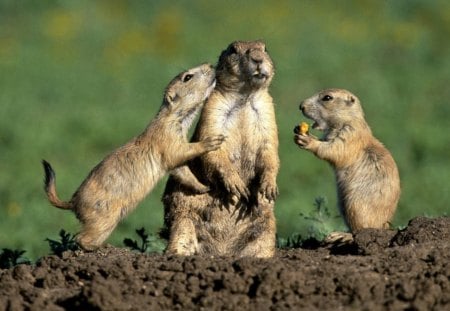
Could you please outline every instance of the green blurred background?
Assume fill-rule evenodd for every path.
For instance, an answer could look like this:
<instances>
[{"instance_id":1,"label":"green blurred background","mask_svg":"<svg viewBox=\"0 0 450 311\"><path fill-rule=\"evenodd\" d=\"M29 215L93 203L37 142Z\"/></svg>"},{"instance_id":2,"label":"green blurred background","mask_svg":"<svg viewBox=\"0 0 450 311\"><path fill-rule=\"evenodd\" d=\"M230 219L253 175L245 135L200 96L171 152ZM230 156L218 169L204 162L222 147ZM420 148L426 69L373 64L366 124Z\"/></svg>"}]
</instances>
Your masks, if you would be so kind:
<instances>
[{"instance_id":1,"label":"green blurred background","mask_svg":"<svg viewBox=\"0 0 450 311\"><path fill-rule=\"evenodd\" d=\"M393 226L403 226L416 215L438 216L449 213L450 155L449 123L450 73L450 2L445 0L347 1L116 1L30 1L0 0L0 247L26 249L28 257L35 258L50 252L44 238L57 238L59 228L76 233L79 224L72 213L51 207L44 196L41 158L50 161L57 173L59 195L68 200L88 173L107 153L141 132L160 106L163 90L169 81L179 72L203 62L215 63L221 51L233 40L264 39L277 68L271 89L275 102L279 128L281 169L278 180L280 193L276 208L279 236L287 236L295 232L304 234L311 224L299 213L308 214L314 207L314 198L326 196L331 212L336 215L334 179L330 166L293 144L292 129L302 118L298 110L299 101L324 88L336 87L349 89L360 98L374 133L391 151L400 169L403 192ZM132 237L136 228L144 227L150 232L157 232L163 221L161 197L165 179L115 231L108 242L121 247L124 237ZM343 229L342 221L337 217L328 229Z\"/></svg>"}]
</instances>

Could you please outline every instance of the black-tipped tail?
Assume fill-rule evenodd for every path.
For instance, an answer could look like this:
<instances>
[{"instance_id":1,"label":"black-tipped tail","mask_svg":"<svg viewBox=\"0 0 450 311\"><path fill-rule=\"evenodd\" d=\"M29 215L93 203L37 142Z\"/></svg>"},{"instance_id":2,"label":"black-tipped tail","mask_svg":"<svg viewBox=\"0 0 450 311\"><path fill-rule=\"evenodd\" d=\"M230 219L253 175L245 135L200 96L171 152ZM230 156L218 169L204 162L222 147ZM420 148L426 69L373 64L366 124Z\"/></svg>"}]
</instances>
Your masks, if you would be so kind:
<instances>
[{"instance_id":1,"label":"black-tipped tail","mask_svg":"<svg viewBox=\"0 0 450 311\"><path fill-rule=\"evenodd\" d=\"M42 159L42 163L44 168L45 175L44 180L44 189L47 195L47 197L50 203L54 206L63 209L71 209L72 205L68 202L61 201L58 197L56 191L56 186L55 184L56 180L56 176L54 171L50 164L46 161Z\"/></svg>"},{"instance_id":2,"label":"black-tipped tail","mask_svg":"<svg viewBox=\"0 0 450 311\"><path fill-rule=\"evenodd\" d=\"M44 181L44 188L45 192L48 192L49 189L49 185L54 182L55 178L55 173L53 169L50 164L46 160L42 160L42 162L44 169L45 174Z\"/></svg>"}]
</instances>

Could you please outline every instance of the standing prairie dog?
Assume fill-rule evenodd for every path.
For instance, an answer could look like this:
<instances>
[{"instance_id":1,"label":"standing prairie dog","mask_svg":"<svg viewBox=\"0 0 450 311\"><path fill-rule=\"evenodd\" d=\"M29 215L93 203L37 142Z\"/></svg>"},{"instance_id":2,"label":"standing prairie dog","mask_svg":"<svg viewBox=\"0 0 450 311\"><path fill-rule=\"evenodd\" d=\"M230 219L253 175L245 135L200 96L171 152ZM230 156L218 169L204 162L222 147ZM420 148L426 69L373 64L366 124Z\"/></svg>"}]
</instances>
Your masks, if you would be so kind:
<instances>
[{"instance_id":1,"label":"standing prairie dog","mask_svg":"<svg viewBox=\"0 0 450 311\"><path fill-rule=\"evenodd\" d=\"M373 136L370 128L365 120L363 110L357 97L348 91L340 89L327 89L303 101L300 105L300 109L306 117L314 121L313 128L324 131L324 137L320 140L310 135L299 134L299 128L295 129L295 142L302 148L313 152L318 158L323 159L330 163L334 169L336 178L339 208L352 232L365 228L387 228L395 212L400 195L400 181L397 166L389 151Z\"/></svg>"},{"instance_id":2,"label":"standing prairie dog","mask_svg":"<svg viewBox=\"0 0 450 311\"><path fill-rule=\"evenodd\" d=\"M278 193L276 179L279 168L278 139L273 102L268 89L274 74L274 66L263 42L259 41L244 42L237 41L232 43L221 53L216 69L217 83L202 112L193 139L197 141L209 136L224 135L228 138L217 150L190 161L189 166L199 180L210 187L211 191L203 194L193 193L171 177L167 184L163 199L165 210L165 237L169 238L167 252L183 255L234 256L272 257L275 250L275 219L273 209L275 200Z\"/></svg>"},{"instance_id":3,"label":"standing prairie dog","mask_svg":"<svg viewBox=\"0 0 450 311\"><path fill-rule=\"evenodd\" d=\"M211 135L196 143L188 143L186 136L188 129L196 115L215 85L215 70L208 64L204 64L181 73L175 77L166 88L162 105L157 115L142 133L104 158L89 174L74 194L69 202L64 202L59 199L56 193L55 182L55 173L48 162L43 161L45 172L45 190L50 203L59 208L73 210L82 224L82 228L76 239L79 244L86 250L92 250L100 246L111 233L118 223L122 219L152 190L155 185L167 172L180 166L189 160L219 148L224 140L224 135ZM193 187L202 186L195 178L189 170L185 168L186 180L187 187L193 181ZM178 180L183 179L183 173L178 173Z\"/></svg>"}]
</instances>

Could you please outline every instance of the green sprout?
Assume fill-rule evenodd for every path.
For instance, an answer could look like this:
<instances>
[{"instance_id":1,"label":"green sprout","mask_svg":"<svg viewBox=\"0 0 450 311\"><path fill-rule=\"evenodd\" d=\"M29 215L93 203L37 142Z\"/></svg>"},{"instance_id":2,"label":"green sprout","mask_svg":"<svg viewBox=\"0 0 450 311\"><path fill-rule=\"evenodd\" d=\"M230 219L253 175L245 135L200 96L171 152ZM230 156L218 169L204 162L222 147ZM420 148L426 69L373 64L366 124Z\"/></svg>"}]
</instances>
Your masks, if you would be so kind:
<instances>
[{"instance_id":1,"label":"green sprout","mask_svg":"<svg viewBox=\"0 0 450 311\"><path fill-rule=\"evenodd\" d=\"M67 232L63 229L61 229L59 233L60 239L60 241L49 239L47 238L46 240L49 244L49 246L53 254L60 256L64 251L70 250L72 251L79 250L79 248L78 244L75 240L75 235L73 235Z\"/></svg>"},{"instance_id":2,"label":"green sprout","mask_svg":"<svg viewBox=\"0 0 450 311\"><path fill-rule=\"evenodd\" d=\"M12 250L7 248L3 248L1 253L0 256L0 269L8 269L20 264L30 264L30 261L26 258L21 256L27 251L21 250Z\"/></svg>"},{"instance_id":3,"label":"green sprout","mask_svg":"<svg viewBox=\"0 0 450 311\"><path fill-rule=\"evenodd\" d=\"M162 245L161 240L155 236L151 234L147 234L144 227L140 229L135 230L136 234L140 237L140 243L137 241L126 237L123 241L124 245L132 250L142 252L140 253L151 252L160 252L164 249L164 245Z\"/></svg>"}]
</instances>

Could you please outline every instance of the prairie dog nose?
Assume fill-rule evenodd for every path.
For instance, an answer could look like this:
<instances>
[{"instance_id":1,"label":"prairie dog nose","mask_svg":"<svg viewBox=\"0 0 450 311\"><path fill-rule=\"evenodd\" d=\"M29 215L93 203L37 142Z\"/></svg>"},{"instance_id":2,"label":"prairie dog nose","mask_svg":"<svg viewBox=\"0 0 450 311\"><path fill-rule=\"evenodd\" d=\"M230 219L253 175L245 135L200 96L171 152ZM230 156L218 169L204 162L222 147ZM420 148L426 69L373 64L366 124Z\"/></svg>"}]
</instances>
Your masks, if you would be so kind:
<instances>
[{"instance_id":1,"label":"prairie dog nose","mask_svg":"<svg viewBox=\"0 0 450 311\"><path fill-rule=\"evenodd\" d=\"M299 109L303 112L305 107L304 106L304 105L305 104L303 100L300 104Z\"/></svg>"}]
</instances>

